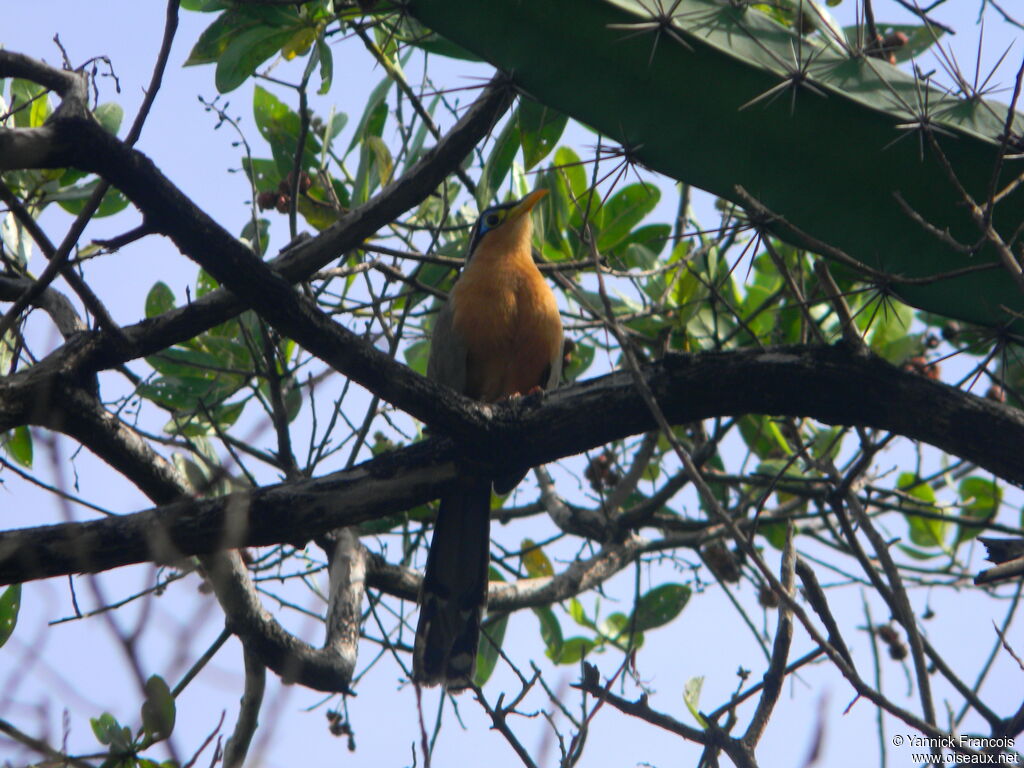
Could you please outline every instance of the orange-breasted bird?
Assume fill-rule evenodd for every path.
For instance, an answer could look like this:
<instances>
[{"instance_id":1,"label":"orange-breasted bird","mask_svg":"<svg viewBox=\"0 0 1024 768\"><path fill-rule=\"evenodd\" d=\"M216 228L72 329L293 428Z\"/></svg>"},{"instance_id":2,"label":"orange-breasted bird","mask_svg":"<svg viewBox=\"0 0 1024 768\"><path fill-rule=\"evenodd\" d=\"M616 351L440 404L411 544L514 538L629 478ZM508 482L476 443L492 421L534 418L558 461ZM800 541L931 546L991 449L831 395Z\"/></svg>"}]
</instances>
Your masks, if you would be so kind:
<instances>
[{"instance_id":1,"label":"orange-breasted bird","mask_svg":"<svg viewBox=\"0 0 1024 768\"><path fill-rule=\"evenodd\" d=\"M557 385L561 373L563 334L556 299L533 261L531 251L532 227L530 211L548 192L542 188L516 202L490 207L482 212L473 230L465 266L435 324L428 365L428 377L469 397L489 403ZM498 493L507 493L522 479L522 469L510 466L508 475L481 477L467 473L458 480L454 489L441 499L420 596L420 613L414 646L413 679L422 685L442 684L452 691L469 686L474 675L482 612L486 604L489 562L489 521L492 484Z\"/></svg>"}]
</instances>

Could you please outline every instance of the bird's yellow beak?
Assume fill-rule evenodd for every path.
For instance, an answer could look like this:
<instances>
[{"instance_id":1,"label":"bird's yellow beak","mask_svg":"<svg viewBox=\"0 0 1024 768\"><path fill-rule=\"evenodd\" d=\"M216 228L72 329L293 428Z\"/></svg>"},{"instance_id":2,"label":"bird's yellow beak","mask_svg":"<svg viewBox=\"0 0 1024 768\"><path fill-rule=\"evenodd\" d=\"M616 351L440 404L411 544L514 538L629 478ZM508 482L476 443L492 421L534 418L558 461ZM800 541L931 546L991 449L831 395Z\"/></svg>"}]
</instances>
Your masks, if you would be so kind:
<instances>
[{"instance_id":1,"label":"bird's yellow beak","mask_svg":"<svg viewBox=\"0 0 1024 768\"><path fill-rule=\"evenodd\" d=\"M542 188L533 191L525 197L509 210L506 222L510 223L529 213L534 206L544 197L548 194L548 190Z\"/></svg>"}]
</instances>

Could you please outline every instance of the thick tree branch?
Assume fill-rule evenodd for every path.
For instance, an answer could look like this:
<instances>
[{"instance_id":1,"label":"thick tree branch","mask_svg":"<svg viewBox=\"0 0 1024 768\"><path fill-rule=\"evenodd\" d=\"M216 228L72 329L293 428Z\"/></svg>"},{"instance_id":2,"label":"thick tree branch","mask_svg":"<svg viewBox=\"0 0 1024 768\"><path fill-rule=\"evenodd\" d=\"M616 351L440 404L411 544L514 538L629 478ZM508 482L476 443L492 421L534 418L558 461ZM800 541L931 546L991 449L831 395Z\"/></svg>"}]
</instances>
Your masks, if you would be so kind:
<instances>
[{"instance_id":1,"label":"thick tree branch","mask_svg":"<svg viewBox=\"0 0 1024 768\"><path fill-rule=\"evenodd\" d=\"M210 500L184 501L123 517L0 533L0 582L20 581L84 570L102 570L128 564L238 546L307 541L329 530L408 509L437 497L454 477L460 452L524 467L548 462L653 428L652 415L636 391L631 374L622 371L547 394L541 407L533 397L501 406L465 405L457 395L420 379L453 410L462 409L462 424L456 439L437 438L383 455L349 470L312 480L271 486ZM877 358L858 356L838 346L674 355L640 369L669 421L678 424L714 417L758 413L811 417L828 424L861 425L890 431L929 443L982 466L1011 482L1024 485L1024 458L1017 447L1024 443L1024 413L894 367ZM34 414L33 423L77 434L89 424L66 424L18 401L13 407ZM0 421L9 402L31 397L31 390L10 392L0 379ZM595 412L615 412L616 419L593 419ZM66 399L75 393L67 388L58 394Z\"/></svg>"},{"instance_id":2,"label":"thick tree branch","mask_svg":"<svg viewBox=\"0 0 1024 768\"><path fill-rule=\"evenodd\" d=\"M224 764L225 768L243 768L252 739L259 724L259 712L264 698L266 675L266 667L256 654L243 648L245 672L245 687L240 702L239 713L233 733L225 745Z\"/></svg>"},{"instance_id":3,"label":"thick tree branch","mask_svg":"<svg viewBox=\"0 0 1024 768\"><path fill-rule=\"evenodd\" d=\"M32 299L32 305L43 310L48 314L63 338L67 338L87 328L78 314L74 306L64 294L51 287L46 289ZM0 275L0 301L15 301L33 285L33 281L28 278Z\"/></svg>"},{"instance_id":4,"label":"thick tree branch","mask_svg":"<svg viewBox=\"0 0 1024 768\"><path fill-rule=\"evenodd\" d=\"M301 545L329 529L350 525L407 509L433 498L455 476L454 449L448 441L430 441L344 471L313 480L264 487L249 493L239 493L207 500L183 500L138 513L80 523L66 523L0 533L0 582L8 583L69 573L102 571L122 565L148 561L174 562L184 556L209 553L246 545L260 546L287 540Z\"/></svg>"},{"instance_id":5,"label":"thick tree branch","mask_svg":"<svg viewBox=\"0 0 1024 768\"><path fill-rule=\"evenodd\" d=\"M214 585L218 600L227 615L227 627L240 638L247 651L255 654L260 661L280 675L285 682L297 683L313 689L328 692L347 692L351 683L352 665L340 658L332 647L317 649L286 631L269 613L262 604L238 552L230 551L203 560L206 573Z\"/></svg>"}]
</instances>

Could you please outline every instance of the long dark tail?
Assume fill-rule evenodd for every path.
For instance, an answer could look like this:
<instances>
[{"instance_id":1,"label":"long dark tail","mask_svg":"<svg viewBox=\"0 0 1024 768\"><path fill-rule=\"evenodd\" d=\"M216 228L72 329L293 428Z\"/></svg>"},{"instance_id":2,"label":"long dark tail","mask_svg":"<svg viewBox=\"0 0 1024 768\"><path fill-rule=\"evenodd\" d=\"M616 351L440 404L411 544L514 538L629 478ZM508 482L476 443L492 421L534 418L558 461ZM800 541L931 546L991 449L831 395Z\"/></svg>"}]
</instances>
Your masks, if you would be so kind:
<instances>
[{"instance_id":1,"label":"long dark tail","mask_svg":"<svg viewBox=\"0 0 1024 768\"><path fill-rule=\"evenodd\" d=\"M413 663L413 680L424 685L442 684L451 691L468 687L474 676L482 613L486 603L489 560L489 524L491 483L489 479L467 477L460 480L459 488L441 499L420 596L420 614L416 633Z\"/></svg>"}]
</instances>

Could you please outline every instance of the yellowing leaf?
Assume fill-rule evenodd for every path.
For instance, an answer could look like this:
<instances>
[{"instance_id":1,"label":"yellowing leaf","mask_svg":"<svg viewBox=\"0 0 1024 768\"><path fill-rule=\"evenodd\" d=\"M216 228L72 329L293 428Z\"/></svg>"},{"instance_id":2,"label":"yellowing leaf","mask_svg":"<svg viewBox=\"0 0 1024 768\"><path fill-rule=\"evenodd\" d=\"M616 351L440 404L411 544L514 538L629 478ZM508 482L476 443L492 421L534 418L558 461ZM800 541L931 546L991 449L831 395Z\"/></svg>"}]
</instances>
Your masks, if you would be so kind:
<instances>
[{"instance_id":1,"label":"yellowing leaf","mask_svg":"<svg viewBox=\"0 0 1024 768\"><path fill-rule=\"evenodd\" d=\"M318 36L316 27L305 27L296 31L285 43L282 47L281 52L283 56L286 60L292 60L297 56L304 55L308 52Z\"/></svg>"},{"instance_id":2,"label":"yellowing leaf","mask_svg":"<svg viewBox=\"0 0 1024 768\"><path fill-rule=\"evenodd\" d=\"M527 538L522 541L522 548L524 552L522 559L523 565L530 577L536 578L550 576L554 575L554 569L550 561L541 548L537 547L533 541Z\"/></svg>"}]
</instances>

